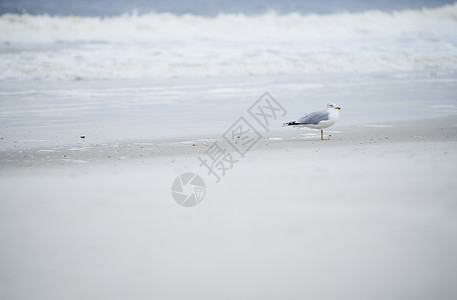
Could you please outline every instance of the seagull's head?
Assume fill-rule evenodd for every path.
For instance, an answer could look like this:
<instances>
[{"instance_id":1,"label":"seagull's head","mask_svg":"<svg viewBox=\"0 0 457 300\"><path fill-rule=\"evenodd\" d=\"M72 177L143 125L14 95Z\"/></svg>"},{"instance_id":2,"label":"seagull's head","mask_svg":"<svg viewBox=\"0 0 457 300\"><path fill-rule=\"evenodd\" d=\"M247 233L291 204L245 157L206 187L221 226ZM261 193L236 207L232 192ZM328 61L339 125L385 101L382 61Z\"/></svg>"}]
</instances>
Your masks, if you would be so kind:
<instances>
[{"instance_id":1,"label":"seagull's head","mask_svg":"<svg viewBox=\"0 0 457 300\"><path fill-rule=\"evenodd\" d=\"M340 110L342 109L334 104L336 103L331 102L327 104L327 108L330 109L335 109Z\"/></svg>"}]
</instances>

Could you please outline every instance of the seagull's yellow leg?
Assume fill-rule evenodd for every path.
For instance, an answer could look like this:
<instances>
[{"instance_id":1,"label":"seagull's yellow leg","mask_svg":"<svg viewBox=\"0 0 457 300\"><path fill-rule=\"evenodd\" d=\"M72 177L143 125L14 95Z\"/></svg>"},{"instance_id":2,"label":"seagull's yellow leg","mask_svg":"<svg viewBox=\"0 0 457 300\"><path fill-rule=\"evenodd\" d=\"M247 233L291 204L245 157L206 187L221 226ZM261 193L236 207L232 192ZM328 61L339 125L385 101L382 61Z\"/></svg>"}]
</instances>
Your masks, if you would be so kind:
<instances>
[{"instance_id":1,"label":"seagull's yellow leg","mask_svg":"<svg viewBox=\"0 0 457 300\"><path fill-rule=\"evenodd\" d=\"M324 139L323 136L323 131L321 128L321 140L327 140L329 139Z\"/></svg>"}]
</instances>

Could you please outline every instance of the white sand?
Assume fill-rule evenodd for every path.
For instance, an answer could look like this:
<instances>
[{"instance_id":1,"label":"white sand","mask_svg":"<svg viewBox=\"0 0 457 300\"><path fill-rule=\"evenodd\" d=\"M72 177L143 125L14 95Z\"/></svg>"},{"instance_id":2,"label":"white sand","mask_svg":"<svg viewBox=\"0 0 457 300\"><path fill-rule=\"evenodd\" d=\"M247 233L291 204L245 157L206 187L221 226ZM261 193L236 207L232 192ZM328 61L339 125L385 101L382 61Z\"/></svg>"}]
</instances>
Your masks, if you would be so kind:
<instances>
[{"instance_id":1,"label":"white sand","mask_svg":"<svg viewBox=\"0 0 457 300\"><path fill-rule=\"evenodd\" d=\"M2 194L0 205L0 299L336 299L455 299L457 268L457 125L456 118L395 123L371 124L376 126L331 127L332 140L321 142L316 131L284 130L270 134L262 140L216 184L198 165L197 155L207 149L210 140L146 142L141 144L107 145L93 148L57 149L1 153L0 187ZM200 173L207 183L207 195L199 207L182 208L173 201L170 192L171 183L177 175L188 171Z\"/></svg>"}]
</instances>

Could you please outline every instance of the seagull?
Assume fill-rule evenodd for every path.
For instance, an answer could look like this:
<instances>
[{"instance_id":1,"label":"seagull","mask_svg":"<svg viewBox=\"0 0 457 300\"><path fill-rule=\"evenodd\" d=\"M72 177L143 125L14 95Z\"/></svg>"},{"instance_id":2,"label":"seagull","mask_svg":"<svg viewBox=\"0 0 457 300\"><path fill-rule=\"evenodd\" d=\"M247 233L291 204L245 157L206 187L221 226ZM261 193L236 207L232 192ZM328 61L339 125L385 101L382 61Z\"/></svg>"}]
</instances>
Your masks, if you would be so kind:
<instances>
[{"instance_id":1,"label":"seagull","mask_svg":"<svg viewBox=\"0 0 457 300\"><path fill-rule=\"evenodd\" d=\"M341 108L336 106L333 102L327 104L327 109L319 111L313 112L302 117L297 121L293 121L282 124L284 126L305 127L316 129L321 129L321 140L329 140L323 138L323 128L327 128L335 124L339 117L339 111Z\"/></svg>"}]
</instances>

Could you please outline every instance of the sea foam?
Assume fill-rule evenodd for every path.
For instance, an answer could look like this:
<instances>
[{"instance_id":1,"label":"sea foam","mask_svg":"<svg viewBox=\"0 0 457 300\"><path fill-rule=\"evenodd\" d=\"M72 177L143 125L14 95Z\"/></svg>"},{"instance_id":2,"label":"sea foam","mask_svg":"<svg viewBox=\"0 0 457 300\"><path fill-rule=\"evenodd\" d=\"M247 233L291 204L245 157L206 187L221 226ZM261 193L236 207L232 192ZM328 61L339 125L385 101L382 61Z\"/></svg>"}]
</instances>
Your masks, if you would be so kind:
<instances>
[{"instance_id":1,"label":"sea foam","mask_svg":"<svg viewBox=\"0 0 457 300\"><path fill-rule=\"evenodd\" d=\"M457 4L430 9L408 10L390 13L378 11L324 15L278 14L274 12L255 16L221 14L215 17L206 17L194 15L176 15L168 13L128 14L115 17L64 17L41 15L21 15L7 14L0 16L0 79L89 78L187 77L293 74L311 72L346 71L421 70L455 70L457 66Z\"/></svg>"},{"instance_id":2,"label":"sea foam","mask_svg":"<svg viewBox=\"0 0 457 300\"><path fill-rule=\"evenodd\" d=\"M0 41L12 43L69 42L113 42L120 43L143 42L162 42L194 40L213 41L259 41L270 40L274 41L305 40L312 38L323 38L356 37L374 35L401 36L405 35L430 34L437 36L455 35L457 20L457 3L432 9L408 10L390 13L378 11L368 11L360 13L345 13L325 15L303 15L296 13L281 15L274 12L256 16L222 14L215 17L206 17L194 15L176 15L168 13L126 14L115 17L56 17L45 15L24 15L7 14L0 16Z\"/></svg>"}]
</instances>

